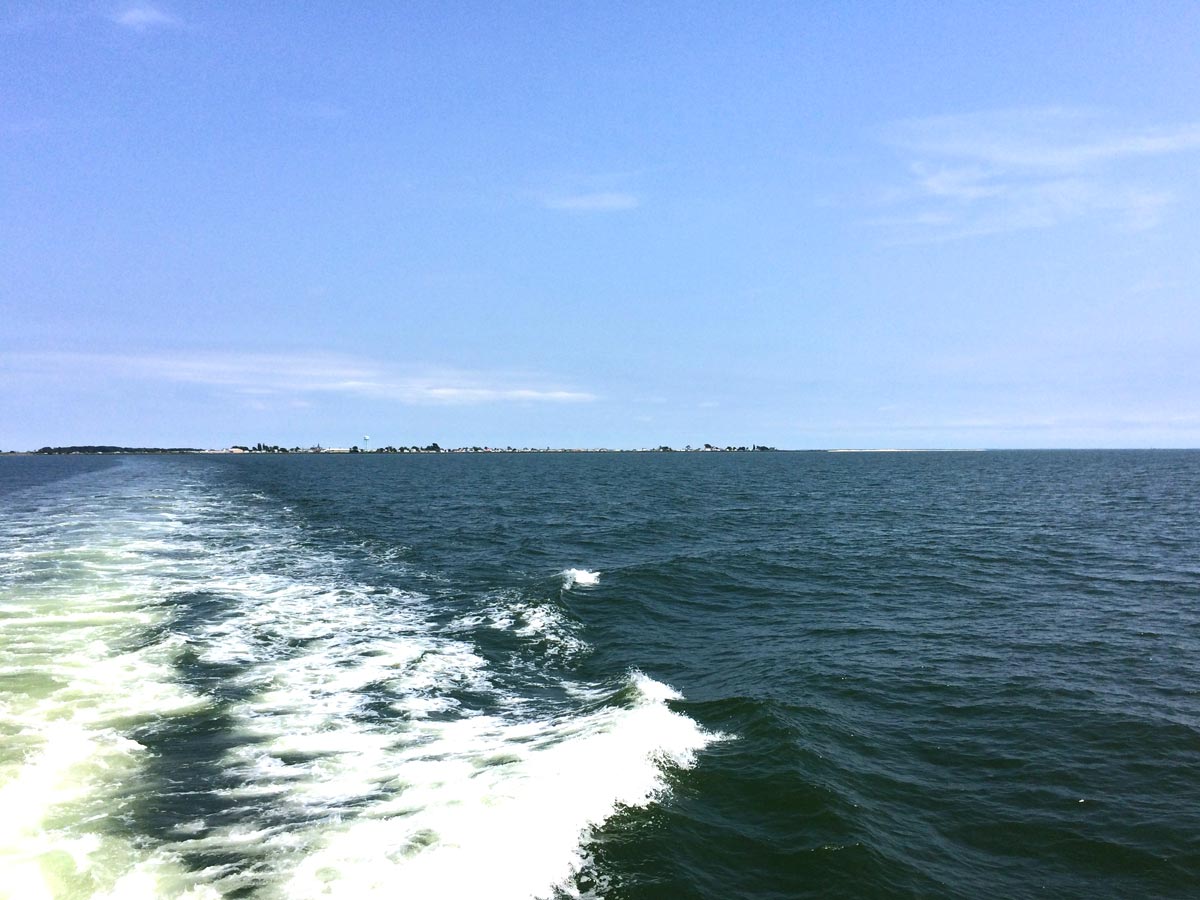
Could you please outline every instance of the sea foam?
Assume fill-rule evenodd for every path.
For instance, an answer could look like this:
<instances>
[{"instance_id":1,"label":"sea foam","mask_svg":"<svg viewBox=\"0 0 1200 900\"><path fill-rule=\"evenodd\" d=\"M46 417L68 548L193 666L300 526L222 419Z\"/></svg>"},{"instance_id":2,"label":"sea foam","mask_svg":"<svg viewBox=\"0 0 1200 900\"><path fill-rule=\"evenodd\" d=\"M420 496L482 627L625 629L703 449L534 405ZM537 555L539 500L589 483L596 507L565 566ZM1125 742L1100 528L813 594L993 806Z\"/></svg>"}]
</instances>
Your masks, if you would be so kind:
<instances>
[{"instance_id":1,"label":"sea foam","mask_svg":"<svg viewBox=\"0 0 1200 900\"><path fill-rule=\"evenodd\" d=\"M716 737L670 706L675 690L638 672L606 685L572 678L568 660L587 649L581 627L559 603L500 591L483 598L478 611L445 624L445 605L378 579L357 580L334 549L315 548L294 513L260 496L236 497L221 484L158 485L159 509L121 518L147 486L131 478L128 492L103 492L88 527L107 522L107 544L91 530L70 547L47 547L48 559L18 557L30 541L9 544L8 561L20 571L45 563L44 592L22 591L1 634L6 647L36 646L37 659L13 660L66 687L4 712L27 746L25 757L3 759L4 808L13 811L0 826L0 879L27 897L54 896L54 873L41 867L48 854L69 860L76 897L214 898L232 893L289 898L428 896L546 897L565 889L588 866L587 842L617 809L644 805L663 795L669 769L693 765L695 754ZM130 723L195 714L218 703L228 740L203 788L206 802L152 840L110 836L50 822L85 822L142 801L157 787L143 772L147 751L130 733ZM476 637L499 627L525 648L515 670L496 671ZM206 668L225 672L212 698L180 680L182 654ZM83 590L63 593L63 554L79 553ZM561 573L564 588L597 585L600 573L572 568ZM377 559L377 566L404 565L400 560Z\"/></svg>"},{"instance_id":2,"label":"sea foam","mask_svg":"<svg viewBox=\"0 0 1200 900\"><path fill-rule=\"evenodd\" d=\"M662 699L671 690L640 675L634 675L631 705L607 706L582 717L516 723L487 715L422 726L422 740L399 752L395 764L408 778L408 789L343 826L330 828L286 882L285 893L291 897L485 896L502 900L549 896L586 865L585 844L591 832L621 807L643 806L665 791L664 766L691 766L697 752L715 738L690 719L669 709Z\"/></svg>"},{"instance_id":3,"label":"sea foam","mask_svg":"<svg viewBox=\"0 0 1200 900\"><path fill-rule=\"evenodd\" d=\"M599 583L600 572L591 571L586 569L570 568L560 573L563 583L563 588L569 590L576 586L593 586Z\"/></svg>"},{"instance_id":4,"label":"sea foam","mask_svg":"<svg viewBox=\"0 0 1200 900\"><path fill-rule=\"evenodd\" d=\"M10 510L0 542L4 574L0 589L4 607L22 614L0 617L0 674L6 685L0 700L0 730L11 736L0 757L0 897L47 898L62 896L66 885L72 897L198 896L177 858L150 851L118 830L95 828L94 822L131 813L149 754L130 733L134 727L192 714L209 706L209 700L177 682L174 669L184 642L163 627L169 616L160 599L162 587L155 556L163 547L153 536L171 530L177 501L146 501L139 485L113 479L106 499L75 500L70 514L55 518L53 498L43 498L26 519Z\"/></svg>"}]
</instances>

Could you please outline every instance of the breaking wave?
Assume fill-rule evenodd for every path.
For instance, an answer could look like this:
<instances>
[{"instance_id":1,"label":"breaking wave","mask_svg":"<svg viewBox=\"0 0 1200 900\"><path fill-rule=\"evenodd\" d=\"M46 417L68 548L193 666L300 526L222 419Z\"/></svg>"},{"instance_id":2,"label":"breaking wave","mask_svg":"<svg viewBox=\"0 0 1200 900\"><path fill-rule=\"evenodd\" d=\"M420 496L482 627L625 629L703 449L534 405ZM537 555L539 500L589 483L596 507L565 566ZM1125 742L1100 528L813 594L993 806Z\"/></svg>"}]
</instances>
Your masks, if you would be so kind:
<instances>
[{"instance_id":1,"label":"breaking wave","mask_svg":"<svg viewBox=\"0 0 1200 900\"><path fill-rule=\"evenodd\" d=\"M593 586L599 583L600 573L584 569L574 568L564 570L561 574L564 589L569 590L576 586Z\"/></svg>"}]
</instances>

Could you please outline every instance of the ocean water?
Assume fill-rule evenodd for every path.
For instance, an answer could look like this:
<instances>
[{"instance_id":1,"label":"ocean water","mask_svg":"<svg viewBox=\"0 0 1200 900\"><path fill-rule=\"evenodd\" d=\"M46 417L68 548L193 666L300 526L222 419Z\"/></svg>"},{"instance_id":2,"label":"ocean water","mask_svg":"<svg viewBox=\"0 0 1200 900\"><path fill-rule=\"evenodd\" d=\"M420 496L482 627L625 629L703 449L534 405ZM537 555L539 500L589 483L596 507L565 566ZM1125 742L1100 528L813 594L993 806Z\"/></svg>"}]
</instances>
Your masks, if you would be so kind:
<instances>
[{"instance_id":1,"label":"ocean water","mask_svg":"<svg viewBox=\"0 0 1200 900\"><path fill-rule=\"evenodd\" d=\"M387 898L1200 897L1200 883L1200 452L822 453L0 458L0 898Z\"/></svg>"}]
</instances>

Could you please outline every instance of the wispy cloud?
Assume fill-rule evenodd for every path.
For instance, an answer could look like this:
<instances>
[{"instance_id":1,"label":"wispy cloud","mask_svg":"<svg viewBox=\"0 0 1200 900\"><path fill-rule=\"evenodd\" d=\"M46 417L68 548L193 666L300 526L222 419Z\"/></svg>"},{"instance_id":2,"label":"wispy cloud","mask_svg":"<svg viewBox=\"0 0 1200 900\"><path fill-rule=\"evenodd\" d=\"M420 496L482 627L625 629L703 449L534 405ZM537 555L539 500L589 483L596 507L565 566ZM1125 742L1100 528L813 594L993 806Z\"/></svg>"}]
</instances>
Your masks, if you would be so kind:
<instances>
[{"instance_id":1,"label":"wispy cloud","mask_svg":"<svg viewBox=\"0 0 1200 900\"><path fill-rule=\"evenodd\" d=\"M893 123L885 132L888 141L897 147L924 154L973 160L988 166L1011 169L1076 171L1080 168L1128 158L1160 155L1200 149L1200 123L1134 130L1115 130L1100 114L1085 110L1051 108L1004 111L914 119Z\"/></svg>"},{"instance_id":2,"label":"wispy cloud","mask_svg":"<svg viewBox=\"0 0 1200 900\"><path fill-rule=\"evenodd\" d=\"M543 205L548 209L575 212L612 212L632 210L640 206L640 198L636 195L628 192L614 191L548 195L542 198Z\"/></svg>"},{"instance_id":3,"label":"wispy cloud","mask_svg":"<svg viewBox=\"0 0 1200 900\"><path fill-rule=\"evenodd\" d=\"M133 30L144 31L159 28L180 28L183 24L181 19L154 6L146 4L138 4L121 8L111 16L113 22L119 25Z\"/></svg>"},{"instance_id":4,"label":"wispy cloud","mask_svg":"<svg viewBox=\"0 0 1200 900\"><path fill-rule=\"evenodd\" d=\"M478 404L516 402L578 403L596 399L592 393L571 389L536 376L443 369L416 370L371 360L360 361L327 354L200 354L162 355L46 353L42 354L13 354L0 360L0 370L20 374L51 372L80 376L181 383L210 387L244 395L286 395L297 398L322 394L364 397L407 404Z\"/></svg>"},{"instance_id":5,"label":"wispy cloud","mask_svg":"<svg viewBox=\"0 0 1200 900\"><path fill-rule=\"evenodd\" d=\"M897 212L876 220L910 239L939 240L1049 227L1084 218L1097 219L1136 231L1157 226L1166 208L1176 200L1176 193L1136 167L1138 162L1172 155L1200 152L1200 123L1143 129L1116 128L1100 115L1080 110L1040 109L938 117L895 122L884 131L885 142L907 157L908 176L904 185L889 192L884 203Z\"/></svg>"}]
</instances>

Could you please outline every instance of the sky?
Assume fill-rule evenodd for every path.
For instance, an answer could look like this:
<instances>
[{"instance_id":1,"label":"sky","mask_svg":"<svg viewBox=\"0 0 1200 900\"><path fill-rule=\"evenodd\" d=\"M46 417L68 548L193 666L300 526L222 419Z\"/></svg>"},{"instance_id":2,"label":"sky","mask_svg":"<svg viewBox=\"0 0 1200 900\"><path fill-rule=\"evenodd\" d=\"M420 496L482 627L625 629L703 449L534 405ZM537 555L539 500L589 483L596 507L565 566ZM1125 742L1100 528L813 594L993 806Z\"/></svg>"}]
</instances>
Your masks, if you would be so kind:
<instances>
[{"instance_id":1,"label":"sky","mask_svg":"<svg viewBox=\"0 0 1200 900\"><path fill-rule=\"evenodd\" d=\"M0 7L0 450L75 444L222 447L237 443L372 445L615 447L759 443L782 447L1200 447L1200 9L1196 2L800 3L13 3Z\"/></svg>"}]
</instances>

